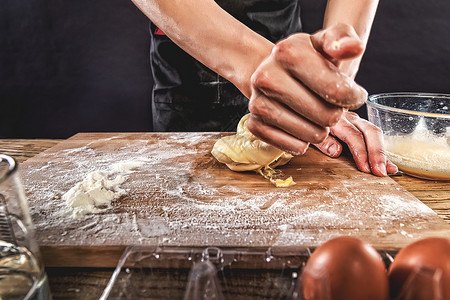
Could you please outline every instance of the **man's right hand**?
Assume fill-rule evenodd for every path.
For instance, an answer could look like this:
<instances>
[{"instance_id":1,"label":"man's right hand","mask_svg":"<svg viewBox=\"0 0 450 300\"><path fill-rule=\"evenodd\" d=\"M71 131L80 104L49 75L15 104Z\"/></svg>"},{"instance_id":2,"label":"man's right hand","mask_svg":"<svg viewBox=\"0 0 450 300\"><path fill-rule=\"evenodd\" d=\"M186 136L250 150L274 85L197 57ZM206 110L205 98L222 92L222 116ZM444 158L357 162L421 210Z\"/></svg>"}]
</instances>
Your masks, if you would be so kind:
<instances>
[{"instance_id":1,"label":"man's right hand","mask_svg":"<svg viewBox=\"0 0 450 300\"><path fill-rule=\"evenodd\" d=\"M339 24L312 35L301 33L292 35L276 44L271 53L256 70L252 77L252 92L249 105L251 116L248 124L249 130L259 138L283 150L293 154L303 154L307 149L310 143L320 143L329 135L329 127L337 124L346 109L354 109L362 105L367 97L367 92L343 71L339 69L339 65L342 60L356 58L363 54L364 46L351 26Z\"/></svg>"}]
</instances>

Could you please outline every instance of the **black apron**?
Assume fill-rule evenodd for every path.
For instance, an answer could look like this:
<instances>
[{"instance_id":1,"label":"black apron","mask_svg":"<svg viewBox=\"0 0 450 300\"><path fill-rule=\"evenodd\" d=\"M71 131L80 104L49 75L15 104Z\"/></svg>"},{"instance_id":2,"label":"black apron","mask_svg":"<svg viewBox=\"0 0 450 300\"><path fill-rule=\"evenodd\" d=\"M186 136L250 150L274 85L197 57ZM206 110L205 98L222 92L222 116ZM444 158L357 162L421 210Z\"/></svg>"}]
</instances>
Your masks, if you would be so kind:
<instances>
[{"instance_id":1,"label":"black apron","mask_svg":"<svg viewBox=\"0 0 450 300\"><path fill-rule=\"evenodd\" d=\"M233 84L209 69L178 47L153 24L150 24L151 42L150 57L153 76L154 80L152 105L153 131L235 131L239 119L248 112L248 100ZM216 2L225 10L241 22L270 41L275 42L294 33L301 31L299 0L217 0Z\"/></svg>"}]
</instances>

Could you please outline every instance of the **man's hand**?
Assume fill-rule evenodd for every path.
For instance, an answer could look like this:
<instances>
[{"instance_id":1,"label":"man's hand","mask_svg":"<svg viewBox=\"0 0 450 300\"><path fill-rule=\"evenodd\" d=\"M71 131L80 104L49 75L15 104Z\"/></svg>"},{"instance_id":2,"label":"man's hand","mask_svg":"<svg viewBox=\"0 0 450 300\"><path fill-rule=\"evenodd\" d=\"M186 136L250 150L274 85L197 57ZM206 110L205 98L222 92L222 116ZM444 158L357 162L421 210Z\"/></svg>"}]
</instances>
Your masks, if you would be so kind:
<instances>
[{"instance_id":1,"label":"man's hand","mask_svg":"<svg viewBox=\"0 0 450 300\"><path fill-rule=\"evenodd\" d=\"M330 127L337 124L344 112L344 108L356 108L362 105L367 97L367 92L352 79L338 68L337 64L340 60L358 57L364 50L361 42L351 26L337 25L313 35L299 33L291 36L275 45L270 55L256 70L252 77L252 94L250 99L249 108L251 115L248 125L251 132L261 139L281 149L294 154L303 154L311 143L321 143L328 135Z\"/></svg>"},{"instance_id":2,"label":"man's hand","mask_svg":"<svg viewBox=\"0 0 450 300\"><path fill-rule=\"evenodd\" d=\"M358 58L364 51L364 46L351 26L339 24L312 35L296 34L276 44L271 54L257 69L252 77L252 93L249 105L251 116L248 124L249 130L259 138L285 151L299 155L306 151L310 143L314 144L323 152L332 157L338 157L343 149L336 139L329 135L331 127L331 133L348 144L358 168L362 171L380 176L397 172L397 167L387 160L384 152L382 135L379 129L370 123L347 111L347 109L355 109L362 105L367 97L367 92L352 80L357 69L353 67L349 60Z\"/></svg>"},{"instance_id":3,"label":"man's hand","mask_svg":"<svg viewBox=\"0 0 450 300\"><path fill-rule=\"evenodd\" d=\"M359 117L356 113L346 111L342 117L336 125L330 128L330 134L323 142L314 145L325 154L331 157L338 157L342 151L342 145L333 136L337 137L347 144L357 166L360 171L367 173L372 173L378 176L384 176L398 172L398 168L391 162L387 159L384 150L383 136L381 130L370 122Z\"/></svg>"}]
</instances>

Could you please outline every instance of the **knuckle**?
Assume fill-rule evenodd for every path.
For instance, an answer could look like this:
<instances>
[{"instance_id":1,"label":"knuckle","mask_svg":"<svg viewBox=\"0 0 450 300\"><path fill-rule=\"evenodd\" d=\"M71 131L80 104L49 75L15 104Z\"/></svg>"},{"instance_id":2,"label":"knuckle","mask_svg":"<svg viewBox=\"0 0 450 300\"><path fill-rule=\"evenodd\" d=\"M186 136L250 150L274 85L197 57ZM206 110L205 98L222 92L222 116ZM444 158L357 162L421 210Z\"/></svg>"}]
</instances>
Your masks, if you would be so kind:
<instances>
[{"instance_id":1,"label":"knuckle","mask_svg":"<svg viewBox=\"0 0 450 300\"><path fill-rule=\"evenodd\" d=\"M315 131L311 138L311 141L309 142L316 144L323 142L327 137L329 133L329 130L326 128L320 128L320 129Z\"/></svg>"},{"instance_id":2,"label":"knuckle","mask_svg":"<svg viewBox=\"0 0 450 300\"><path fill-rule=\"evenodd\" d=\"M362 42L360 46L362 50L362 53L365 53L366 49L366 45L363 43Z\"/></svg>"},{"instance_id":3,"label":"knuckle","mask_svg":"<svg viewBox=\"0 0 450 300\"><path fill-rule=\"evenodd\" d=\"M328 93L329 97L333 99L338 103L346 103L349 96L350 95L354 94L350 84L349 84L348 80L344 79L340 82L334 83L329 86L329 90Z\"/></svg>"},{"instance_id":4,"label":"knuckle","mask_svg":"<svg viewBox=\"0 0 450 300\"><path fill-rule=\"evenodd\" d=\"M328 40L333 39L334 35L331 30L324 30L323 33L323 40Z\"/></svg>"},{"instance_id":5,"label":"knuckle","mask_svg":"<svg viewBox=\"0 0 450 300\"><path fill-rule=\"evenodd\" d=\"M275 45L273 49L273 55L276 60L281 60L288 56L292 53L292 44L288 39L284 39L275 44Z\"/></svg>"},{"instance_id":6,"label":"knuckle","mask_svg":"<svg viewBox=\"0 0 450 300\"><path fill-rule=\"evenodd\" d=\"M255 101L256 101L255 99L251 99L248 104L248 108L249 112L253 114L255 110L255 104L256 106Z\"/></svg>"},{"instance_id":7,"label":"knuckle","mask_svg":"<svg viewBox=\"0 0 450 300\"><path fill-rule=\"evenodd\" d=\"M261 132L260 127L261 126L258 126L257 122L255 122L253 118L250 118L247 124L247 127L250 132L256 136L260 136L259 132L260 133Z\"/></svg>"},{"instance_id":8,"label":"knuckle","mask_svg":"<svg viewBox=\"0 0 450 300\"><path fill-rule=\"evenodd\" d=\"M247 127L250 132L254 134L256 130L254 122L250 119L247 124Z\"/></svg>"},{"instance_id":9,"label":"knuckle","mask_svg":"<svg viewBox=\"0 0 450 300\"><path fill-rule=\"evenodd\" d=\"M349 93L347 99L352 102L351 108L355 109L363 105L366 100L368 96L368 94L366 90L359 86L355 84L354 87L349 90Z\"/></svg>"},{"instance_id":10,"label":"knuckle","mask_svg":"<svg viewBox=\"0 0 450 300\"><path fill-rule=\"evenodd\" d=\"M264 125L260 122L252 118L250 118L247 124L247 127L250 132L251 133L259 139L262 140L266 140L267 136L267 131Z\"/></svg>"},{"instance_id":11,"label":"knuckle","mask_svg":"<svg viewBox=\"0 0 450 300\"><path fill-rule=\"evenodd\" d=\"M251 82L254 87L261 89L270 89L273 85L271 80L269 79L271 78L269 70L263 69L265 68L259 68L261 69L257 69L251 77Z\"/></svg>"},{"instance_id":12,"label":"knuckle","mask_svg":"<svg viewBox=\"0 0 450 300\"><path fill-rule=\"evenodd\" d=\"M333 110L329 117L328 121L329 125L327 126L333 126L337 124L341 118L343 114L343 109L336 109L334 110Z\"/></svg>"},{"instance_id":13,"label":"knuckle","mask_svg":"<svg viewBox=\"0 0 450 300\"><path fill-rule=\"evenodd\" d=\"M350 120L354 120L359 118L359 115L358 114L354 112L348 111L346 114L346 118Z\"/></svg>"},{"instance_id":14,"label":"knuckle","mask_svg":"<svg viewBox=\"0 0 450 300\"><path fill-rule=\"evenodd\" d=\"M263 117L269 115L270 111L269 107L267 106L265 102L262 98L262 94L254 99L251 100L248 107L250 112L256 116L261 117Z\"/></svg>"},{"instance_id":15,"label":"knuckle","mask_svg":"<svg viewBox=\"0 0 450 300\"><path fill-rule=\"evenodd\" d=\"M351 152L360 156L360 158L367 157L367 154L366 149L360 141L357 142L352 140L347 140L349 141L344 141L348 146Z\"/></svg>"},{"instance_id":16,"label":"knuckle","mask_svg":"<svg viewBox=\"0 0 450 300\"><path fill-rule=\"evenodd\" d=\"M379 127L375 126L370 126L368 130L368 133L369 135L380 136L384 133L382 131Z\"/></svg>"},{"instance_id":17,"label":"knuckle","mask_svg":"<svg viewBox=\"0 0 450 300\"><path fill-rule=\"evenodd\" d=\"M329 111L329 112L324 119L324 124L321 124L321 125L330 127L336 125L340 120L343 114L343 109L339 108Z\"/></svg>"},{"instance_id":18,"label":"knuckle","mask_svg":"<svg viewBox=\"0 0 450 300\"><path fill-rule=\"evenodd\" d=\"M358 100L358 104L361 105L367 100L368 96L368 92L363 88L361 88L359 92L358 94L357 92L358 97L357 95Z\"/></svg>"},{"instance_id":19,"label":"knuckle","mask_svg":"<svg viewBox=\"0 0 450 300\"><path fill-rule=\"evenodd\" d=\"M362 146L360 145L364 144L364 136L361 132L357 130L352 127L348 127L348 134L342 137L342 140L349 145L350 148L356 148L359 150L361 150Z\"/></svg>"},{"instance_id":20,"label":"knuckle","mask_svg":"<svg viewBox=\"0 0 450 300\"><path fill-rule=\"evenodd\" d=\"M273 55L276 61L280 62L284 64L288 63L288 64L294 61L299 62L297 61L301 61L301 51L298 51L298 47L288 38L281 41L276 44L273 49Z\"/></svg>"}]
</instances>

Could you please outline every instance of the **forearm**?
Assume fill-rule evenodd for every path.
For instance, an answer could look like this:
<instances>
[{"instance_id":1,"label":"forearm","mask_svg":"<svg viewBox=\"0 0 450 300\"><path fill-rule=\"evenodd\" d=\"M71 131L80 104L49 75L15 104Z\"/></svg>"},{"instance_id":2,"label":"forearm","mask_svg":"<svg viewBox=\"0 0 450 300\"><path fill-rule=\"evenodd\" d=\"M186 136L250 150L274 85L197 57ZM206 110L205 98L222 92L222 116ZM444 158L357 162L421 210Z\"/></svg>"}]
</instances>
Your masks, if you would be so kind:
<instances>
[{"instance_id":1,"label":"forearm","mask_svg":"<svg viewBox=\"0 0 450 300\"><path fill-rule=\"evenodd\" d=\"M225 78L229 80L240 89L243 94L250 98L251 90L250 78L257 67L270 53L273 44L244 25L227 13L213 1L207 0L132 0L139 9L145 14L174 42L192 56Z\"/></svg>"},{"instance_id":2,"label":"forearm","mask_svg":"<svg viewBox=\"0 0 450 300\"><path fill-rule=\"evenodd\" d=\"M357 1L351 0L329 0L327 4L324 20L323 28L327 28L338 23L344 23L353 27L361 40L364 46L366 46L378 4L378 0L361 0ZM360 56L351 60L342 61L339 66L342 71L343 71L353 78L356 76L362 56Z\"/></svg>"}]
</instances>

